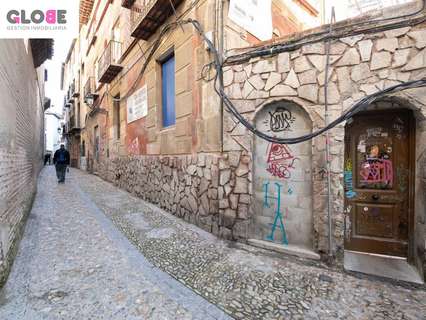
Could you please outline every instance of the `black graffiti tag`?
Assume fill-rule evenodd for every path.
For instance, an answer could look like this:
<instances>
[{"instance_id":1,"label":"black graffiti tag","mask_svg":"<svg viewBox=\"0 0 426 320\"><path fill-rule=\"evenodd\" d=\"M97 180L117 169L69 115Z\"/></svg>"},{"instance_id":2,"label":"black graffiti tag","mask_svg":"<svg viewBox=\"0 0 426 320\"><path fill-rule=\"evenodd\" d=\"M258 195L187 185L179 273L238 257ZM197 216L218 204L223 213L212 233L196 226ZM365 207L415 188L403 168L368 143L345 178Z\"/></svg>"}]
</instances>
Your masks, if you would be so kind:
<instances>
[{"instance_id":1,"label":"black graffiti tag","mask_svg":"<svg viewBox=\"0 0 426 320\"><path fill-rule=\"evenodd\" d=\"M283 107L279 107L273 112L269 112L270 118L270 128L272 132L290 131L291 129L291 125L295 120L295 118L290 111Z\"/></svg>"}]
</instances>

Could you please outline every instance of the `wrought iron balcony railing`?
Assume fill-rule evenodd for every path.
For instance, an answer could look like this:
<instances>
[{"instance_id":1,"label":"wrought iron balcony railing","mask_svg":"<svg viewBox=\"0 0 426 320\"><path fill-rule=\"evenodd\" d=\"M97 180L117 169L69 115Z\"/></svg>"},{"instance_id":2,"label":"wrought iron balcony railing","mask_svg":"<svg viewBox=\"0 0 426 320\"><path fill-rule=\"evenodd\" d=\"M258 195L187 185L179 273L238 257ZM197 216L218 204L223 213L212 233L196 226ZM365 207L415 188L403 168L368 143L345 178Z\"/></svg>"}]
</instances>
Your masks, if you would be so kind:
<instances>
[{"instance_id":1,"label":"wrought iron balcony railing","mask_svg":"<svg viewBox=\"0 0 426 320\"><path fill-rule=\"evenodd\" d=\"M79 89L78 84L76 87L75 80L73 80L72 84L71 82L72 93L72 97L74 98L79 97L80 93L79 94Z\"/></svg>"},{"instance_id":2,"label":"wrought iron balcony railing","mask_svg":"<svg viewBox=\"0 0 426 320\"><path fill-rule=\"evenodd\" d=\"M139 39L148 40L150 36L154 34L155 32L165 21L169 17L173 14L175 9L184 1L182 0L136 0L131 7L131 18L132 36Z\"/></svg>"},{"instance_id":3,"label":"wrought iron balcony railing","mask_svg":"<svg viewBox=\"0 0 426 320\"><path fill-rule=\"evenodd\" d=\"M129 9L130 9L135 1L136 0L122 0L122 7Z\"/></svg>"},{"instance_id":4,"label":"wrought iron balcony railing","mask_svg":"<svg viewBox=\"0 0 426 320\"><path fill-rule=\"evenodd\" d=\"M86 82L86 83L84 87L84 99L86 103L90 102L94 103L93 102L98 96L98 94L96 92L96 87L95 78L93 77L89 77Z\"/></svg>"},{"instance_id":5,"label":"wrought iron balcony railing","mask_svg":"<svg viewBox=\"0 0 426 320\"><path fill-rule=\"evenodd\" d=\"M68 88L67 95L67 101L68 103L72 103L74 101L73 97L73 93L72 91L71 84Z\"/></svg>"},{"instance_id":6,"label":"wrought iron balcony railing","mask_svg":"<svg viewBox=\"0 0 426 320\"><path fill-rule=\"evenodd\" d=\"M122 53L122 45L119 41L110 40L102 55L98 61L98 81L101 83L109 83L116 77L118 73L120 73L123 68L119 63Z\"/></svg>"}]
</instances>

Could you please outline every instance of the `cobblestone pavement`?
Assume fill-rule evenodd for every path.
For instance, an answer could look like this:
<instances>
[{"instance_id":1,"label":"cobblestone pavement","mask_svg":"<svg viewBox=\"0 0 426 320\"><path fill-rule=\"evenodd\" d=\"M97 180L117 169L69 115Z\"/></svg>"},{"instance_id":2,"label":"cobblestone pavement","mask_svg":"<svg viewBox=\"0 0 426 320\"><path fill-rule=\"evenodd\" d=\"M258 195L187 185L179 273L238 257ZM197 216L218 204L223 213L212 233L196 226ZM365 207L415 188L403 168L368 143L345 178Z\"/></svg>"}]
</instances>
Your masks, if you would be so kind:
<instances>
[{"instance_id":1,"label":"cobblestone pavement","mask_svg":"<svg viewBox=\"0 0 426 320\"><path fill-rule=\"evenodd\" d=\"M152 263L224 310L237 319L426 319L426 287L405 285L381 280L373 277L356 276L327 268L323 264L290 257L278 257L246 245L226 242L157 208L98 178L79 171L73 171L74 178L83 194L90 198Z\"/></svg>"},{"instance_id":2,"label":"cobblestone pavement","mask_svg":"<svg viewBox=\"0 0 426 320\"><path fill-rule=\"evenodd\" d=\"M72 319L84 320L104 319L231 319L224 312L148 262L99 209L78 187L80 179L84 180L88 187L104 185L99 179L85 175L73 170L67 183L57 186L53 166L42 172L39 182L39 190L34 203L20 248L7 283L0 293L0 320Z\"/></svg>"}]
</instances>

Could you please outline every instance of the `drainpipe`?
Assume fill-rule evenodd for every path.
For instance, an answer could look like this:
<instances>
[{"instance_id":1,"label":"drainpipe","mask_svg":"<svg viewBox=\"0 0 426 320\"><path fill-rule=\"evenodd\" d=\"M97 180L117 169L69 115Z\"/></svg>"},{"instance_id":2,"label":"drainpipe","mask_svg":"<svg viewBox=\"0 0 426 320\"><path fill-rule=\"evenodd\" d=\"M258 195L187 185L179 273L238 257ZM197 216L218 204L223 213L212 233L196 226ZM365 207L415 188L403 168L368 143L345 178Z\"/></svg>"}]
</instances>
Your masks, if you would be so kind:
<instances>
[{"instance_id":1,"label":"drainpipe","mask_svg":"<svg viewBox=\"0 0 426 320\"><path fill-rule=\"evenodd\" d=\"M332 206L331 180L331 170L330 147L330 140L329 129L326 132L326 159L327 181L327 191L328 195L327 204L328 230L328 245L329 249L328 251L329 261L331 262L333 256L332 227L332 218L331 214ZM330 49L331 41L329 37L326 42L326 48L325 46L326 54L325 81L324 86L324 93L325 115L325 125L327 126L329 122L328 103L328 85L329 67ZM329 36L332 32L332 26L335 21L335 14L334 7L332 7L330 24L329 25Z\"/></svg>"},{"instance_id":2,"label":"drainpipe","mask_svg":"<svg viewBox=\"0 0 426 320\"><path fill-rule=\"evenodd\" d=\"M224 17L223 12L224 8L223 4L223 0L218 0L217 5L217 12L216 17L218 20L218 42L219 60L221 65L222 65L224 58L223 59L224 51L224 24L223 19ZM223 154L224 134L224 121L223 117L224 113L224 104L223 97L221 97L220 106L220 131L221 135L220 140L220 150ZM219 81L222 88L223 88L223 71L221 67L217 72L219 72Z\"/></svg>"}]
</instances>

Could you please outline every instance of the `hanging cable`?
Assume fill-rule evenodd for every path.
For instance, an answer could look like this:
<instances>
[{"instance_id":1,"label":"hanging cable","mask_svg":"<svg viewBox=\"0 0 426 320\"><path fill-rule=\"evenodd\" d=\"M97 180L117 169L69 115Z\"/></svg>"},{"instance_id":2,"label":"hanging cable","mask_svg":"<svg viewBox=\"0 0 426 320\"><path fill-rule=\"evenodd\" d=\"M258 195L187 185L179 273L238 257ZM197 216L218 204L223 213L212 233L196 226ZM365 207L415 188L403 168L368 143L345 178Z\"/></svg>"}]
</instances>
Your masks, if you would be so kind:
<instances>
[{"instance_id":1,"label":"hanging cable","mask_svg":"<svg viewBox=\"0 0 426 320\"><path fill-rule=\"evenodd\" d=\"M326 125L325 127L314 132L294 138L279 138L267 134L257 129L247 120L241 115L225 92L223 86L220 82L219 74L222 74L223 65L226 61L222 63L218 51L210 39L206 36L200 23L197 20L189 19L172 22L163 26L159 35L151 47L138 77L126 94L121 97L120 100L127 99L133 92L141 80L148 65L161 43L163 36L170 31L185 24L192 24L197 32L207 45L213 57L213 61L209 64L215 69L214 84L214 90L221 98L227 110L244 126L251 132L262 139L271 142L281 144L295 144L310 140L326 132L341 123L350 119L357 113L365 109L374 102L388 95L404 90L423 87L426 87L426 78L424 78L395 85L366 96L360 100L347 110L340 116ZM249 58L275 54L286 51L290 51L305 44L318 42L318 40L308 42L292 42L278 45L272 48L263 49L258 52L251 52ZM401 23L395 23L395 24L378 27L373 30L369 30L370 33L393 29L401 27ZM415 21L403 21L403 26L419 24L426 21L426 18ZM327 34L322 41L331 40L340 36L331 36ZM364 29L363 33L367 33ZM107 93L112 97L111 93ZM391 19L397 19L397 17Z\"/></svg>"},{"instance_id":2,"label":"hanging cable","mask_svg":"<svg viewBox=\"0 0 426 320\"><path fill-rule=\"evenodd\" d=\"M286 41L285 44L277 44L269 46L264 46L258 47L240 54L229 56L225 59L224 64L236 64L245 62L253 58L278 54L284 52L293 51L298 49L305 45L333 40L344 37L362 34L376 33L409 26L413 26L426 21L424 16L419 18L419 21L412 21L407 18L412 18L426 10L426 0L422 0L422 5L420 9L412 13L394 17L372 20L366 20L358 23L348 24L333 27L333 33L331 34L326 30L312 34L308 34L299 38ZM401 20L399 21L380 26L371 27L370 25L395 20ZM349 30L348 32L338 33L342 31Z\"/></svg>"}]
</instances>

